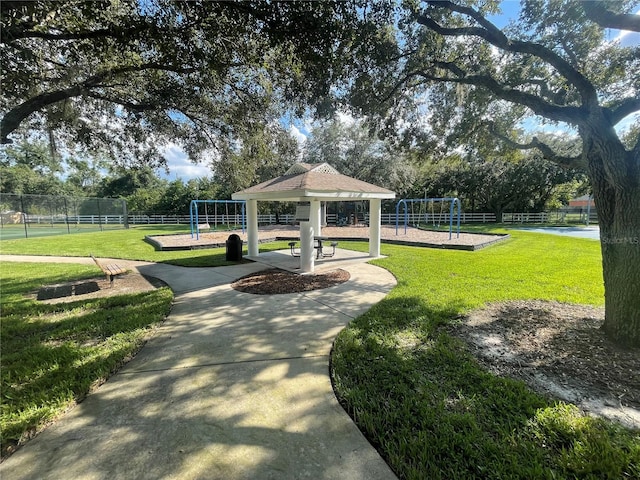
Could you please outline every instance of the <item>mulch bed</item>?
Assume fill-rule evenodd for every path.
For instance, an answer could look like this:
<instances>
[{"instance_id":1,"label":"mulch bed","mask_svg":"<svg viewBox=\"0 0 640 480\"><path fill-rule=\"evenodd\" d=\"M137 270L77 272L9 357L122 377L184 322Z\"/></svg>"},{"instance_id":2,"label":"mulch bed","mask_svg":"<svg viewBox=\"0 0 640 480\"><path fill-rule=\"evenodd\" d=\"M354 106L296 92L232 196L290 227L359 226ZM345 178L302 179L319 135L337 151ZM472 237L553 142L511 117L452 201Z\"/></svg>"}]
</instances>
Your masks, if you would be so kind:
<instances>
[{"instance_id":1,"label":"mulch bed","mask_svg":"<svg viewBox=\"0 0 640 480\"><path fill-rule=\"evenodd\" d=\"M350 279L350 274L346 270L338 269L329 272L320 274L302 275L278 269L270 269L243 277L231 284L232 288L241 292L262 295L284 294L304 292L328 288L345 282Z\"/></svg>"}]
</instances>

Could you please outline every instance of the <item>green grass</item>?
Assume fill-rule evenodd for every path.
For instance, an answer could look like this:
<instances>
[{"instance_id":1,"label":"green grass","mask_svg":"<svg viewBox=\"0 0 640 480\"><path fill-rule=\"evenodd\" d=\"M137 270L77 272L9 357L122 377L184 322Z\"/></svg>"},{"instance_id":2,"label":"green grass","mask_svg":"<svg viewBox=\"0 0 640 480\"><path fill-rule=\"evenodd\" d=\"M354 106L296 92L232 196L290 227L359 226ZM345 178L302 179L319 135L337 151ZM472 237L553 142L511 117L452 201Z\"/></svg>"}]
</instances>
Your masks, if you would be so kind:
<instances>
[{"instance_id":1,"label":"green grass","mask_svg":"<svg viewBox=\"0 0 640 480\"><path fill-rule=\"evenodd\" d=\"M488 302L521 299L538 299L599 305L604 303L599 242L513 231L512 239L484 250L469 252L382 245L382 253L389 257L374 262L392 271L399 284L389 295L366 314L352 322L337 338L332 357L332 378L340 401L401 479L453 479L484 478L507 479L640 478L640 432L631 432L609 422L586 417L571 405L552 402L533 392L521 382L497 377L480 367L461 342L447 333L447 329L461 314ZM353 243L350 248L364 249L366 245Z\"/></svg>"},{"instance_id":2,"label":"green grass","mask_svg":"<svg viewBox=\"0 0 640 480\"><path fill-rule=\"evenodd\" d=\"M402 479L535 478L640 478L640 435L605 421L588 418L571 405L555 403L536 394L520 382L496 377L482 369L460 341L447 334L447 329L462 314L487 302L522 299L538 299L598 305L604 304L599 242L511 230L512 239L475 253L382 244L382 253L389 257L374 262L394 273L399 284L385 299L348 326L337 338L332 358L332 378L341 402L396 472ZM156 320L148 317L155 312L160 319L168 307L170 293L111 299L64 306L45 306L24 298L24 293L57 281L96 275L93 267L70 265L3 265L2 431L6 439L16 439L50 420L121 364L121 353L137 349L141 340L135 340L128 351L121 337L145 332ZM201 266L225 264L224 249L158 252L143 241L144 235L176 232L175 228L138 227L127 230L0 242L1 253L64 255L114 257ZM115 323L124 308L137 325ZM367 251L366 242L340 242L343 247ZM261 250L286 248L286 241L261 246ZM490 226L478 226L476 232L505 232ZM74 373L72 381L61 376L64 371Z\"/></svg>"},{"instance_id":3,"label":"green grass","mask_svg":"<svg viewBox=\"0 0 640 480\"><path fill-rule=\"evenodd\" d=\"M25 264L4 262L0 271L2 316L1 385L2 403L0 413L2 453L6 454L6 449L27 438L57 417L76 401L80 400L95 386L101 383L141 347L150 329L163 320L169 312L173 296L168 288L142 293L95 299L87 299L61 304L45 304L28 297L43 285L96 277L96 267L68 264Z\"/></svg>"},{"instance_id":4,"label":"green grass","mask_svg":"<svg viewBox=\"0 0 640 480\"><path fill-rule=\"evenodd\" d=\"M158 262L191 267L201 267L229 265L235 263L226 261L226 248L220 248L176 251L156 251L152 245L144 241L146 235L158 235L178 233L189 234L190 228L177 226L139 226L127 229L85 233L77 233L68 235L0 241L0 253L7 254L42 255L54 255L88 257L91 253L98 257L117 258ZM260 245L260 251L287 248L286 241Z\"/></svg>"}]
</instances>

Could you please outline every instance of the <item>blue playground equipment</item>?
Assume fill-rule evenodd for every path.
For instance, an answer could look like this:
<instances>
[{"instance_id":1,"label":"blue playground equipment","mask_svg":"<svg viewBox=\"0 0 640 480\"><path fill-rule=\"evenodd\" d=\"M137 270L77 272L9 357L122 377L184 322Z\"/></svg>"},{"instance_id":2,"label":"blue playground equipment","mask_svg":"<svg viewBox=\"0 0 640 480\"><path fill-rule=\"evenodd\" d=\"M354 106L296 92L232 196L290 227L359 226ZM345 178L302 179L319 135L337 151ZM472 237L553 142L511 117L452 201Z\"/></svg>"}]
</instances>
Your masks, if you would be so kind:
<instances>
[{"instance_id":1,"label":"blue playground equipment","mask_svg":"<svg viewBox=\"0 0 640 480\"><path fill-rule=\"evenodd\" d=\"M411 207L412 215L412 220L414 219L413 208L414 204L418 204L420 208L420 217L422 217L422 208L424 205L424 215L425 223L429 223L429 216L435 227L438 219L438 227L442 219L446 219L446 214L443 210L444 206L444 202L450 201L449 214L449 240L452 240L454 209L457 203L457 238L459 238L460 230L460 213L461 208L459 199L456 197L445 197L441 198L401 199L396 206L396 235L398 235L400 214L399 213L401 205L404 205L404 225L405 235L407 232L407 226L409 222L409 206ZM442 202L440 212L438 213L434 211L434 206L435 202ZM431 208L430 214L426 207L430 204Z\"/></svg>"},{"instance_id":2,"label":"blue playground equipment","mask_svg":"<svg viewBox=\"0 0 640 480\"><path fill-rule=\"evenodd\" d=\"M214 205L214 230L219 224L224 224L226 219L228 229L230 229L229 218L234 218L234 225L238 223L236 220L238 216L237 209L239 204L241 207L241 219L240 223L242 228L242 232L245 233L246 223L245 208L246 210L246 201L242 200L192 200L190 204L190 218L191 236L193 239L195 233L197 239L199 239L200 229L204 228L208 229L211 228L209 224L209 213L207 207L209 205ZM204 217L205 223L201 224L198 207L202 203L205 207L205 213ZM224 205L224 209L225 213L218 215L218 205ZM234 214L229 214L229 205L233 205L234 210ZM222 221L218 222L220 215Z\"/></svg>"}]
</instances>

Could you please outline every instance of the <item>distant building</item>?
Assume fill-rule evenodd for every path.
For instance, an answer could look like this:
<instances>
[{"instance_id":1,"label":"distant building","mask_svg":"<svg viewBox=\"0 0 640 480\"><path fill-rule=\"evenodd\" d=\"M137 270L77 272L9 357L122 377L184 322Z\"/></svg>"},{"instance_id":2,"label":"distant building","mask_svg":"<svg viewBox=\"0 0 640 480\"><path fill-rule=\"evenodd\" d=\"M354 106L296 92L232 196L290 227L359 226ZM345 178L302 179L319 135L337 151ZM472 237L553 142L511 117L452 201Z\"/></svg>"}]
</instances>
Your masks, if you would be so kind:
<instances>
[{"instance_id":1,"label":"distant building","mask_svg":"<svg viewBox=\"0 0 640 480\"><path fill-rule=\"evenodd\" d=\"M590 204L591 208L595 208L595 204L594 200L591 196L587 195L583 195L583 196L570 200L568 206L571 207L582 208L586 207Z\"/></svg>"}]
</instances>

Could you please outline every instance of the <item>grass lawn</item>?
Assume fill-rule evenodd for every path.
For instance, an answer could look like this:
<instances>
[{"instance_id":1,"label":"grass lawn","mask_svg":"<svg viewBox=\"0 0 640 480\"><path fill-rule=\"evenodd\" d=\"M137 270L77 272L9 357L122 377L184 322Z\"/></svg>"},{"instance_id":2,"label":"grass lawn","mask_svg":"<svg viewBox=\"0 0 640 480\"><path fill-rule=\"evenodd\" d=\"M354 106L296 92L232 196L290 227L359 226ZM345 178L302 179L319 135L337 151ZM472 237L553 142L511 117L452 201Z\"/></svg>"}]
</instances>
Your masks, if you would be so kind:
<instances>
[{"instance_id":1,"label":"grass lawn","mask_svg":"<svg viewBox=\"0 0 640 480\"><path fill-rule=\"evenodd\" d=\"M168 315L173 297L169 288L163 288L149 292L96 299L85 299L69 303L47 304L26 297L44 285L95 277L97 268L90 266L67 264L25 264L5 262L0 270L0 303L2 308L1 337L1 384L2 406L0 412L1 445L3 455L21 439L26 439L57 417L115 371L141 347L149 331Z\"/></svg>"},{"instance_id":2,"label":"grass lawn","mask_svg":"<svg viewBox=\"0 0 640 480\"><path fill-rule=\"evenodd\" d=\"M516 231L511 231L512 239L484 250L469 252L383 245L381 252L389 257L374 262L392 271L399 284L389 295L366 314L352 322L337 338L332 357L332 380L342 404L401 479L445 479L494 478L499 479L640 478L640 432L626 430L609 422L585 417L574 406L550 401L534 393L521 382L496 377L481 368L460 342L447 333L445 327L466 311L489 302L522 299L537 299L600 305L604 303L599 242ZM352 248L365 249L367 245L353 244Z\"/></svg>"},{"instance_id":3,"label":"grass lawn","mask_svg":"<svg viewBox=\"0 0 640 480\"><path fill-rule=\"evenodd\" d=\"M42 286L101 275L97 267L71 264L24 264L4 262L0 271L0 303L2 314L1 330L2 348L0 352L2 405L0 412L1 446L3 454L20 439L25 439L54 419L120 367L142 344L148 331L168 314L173 296L168 288L145 293L51 305L28 299L26 295ZM143 239L146 234L188 233L188 228L170 227L147 227L0 241L0 253L7 254L54 255L87 257L91 253L97 256L161 262L194 267L227 265L224 248L167 252L157 251ZM261 250L288 248L285 241L260 246Z\"/></svg>"},{"instance_id":4,"label":"grass lawn","mask_svg":"<svg viewBox=\"0 0 640 480\"><path fill-rule=\"evenodd\" d=\"M158 262L191 267L201 267L231 265L235 263L226 261L226 248L173 251L156 251L152 245L144 241L145 235L158 235L176 233L190 234L189 226L137 226L128 229L110 230L101 232L79 233L55 236L0 241L0 253L7 254L46 255L54 255L88 257L92 253L95 257L117 258ZM260 251L288 248L286 241L260 245ZM244 253L248 252L245 245Z\"/></svg>"},{"instance_id":5,"label":"grass lawn","mask_svg":"<svg viewBox=\"0 0 640 480\"><path fill-rule=\"evenodd\" d=\"M374 262L395 274L399 284L383 301L352 323L338 336L332 356L332 379L341 402L401 479L535 478L640 478L640 432L626 430L608 422L584 417L574 406L549 401L516 381L496 377L483 370L458 340L447 334L446 327L467 311L492 301L536 299L599 305L604 304L599 242L512 230L512 239L480 251L468 252L382 244L382 253L389 257ZM139 346L145 331L167 314L171 295L166 291L59 306L47 306L25 299L23 294L43 284L97 274L95 267L71 265L22 265L5 263L2 269L2 433L11 440L58 415L66 406L104 378ZM1 253L97 256L157 261L193 266L224 265L224 249L174 252L157 252L142 240L145 234L169 233L171 229L139 227L128 230L0 242ZM341 246L367 252L367 243L342 241ZM286 248L286 241L260 247L264 250ZM124 337L140 335L126 344ZM119 319L134 319L123 324Z\"/></svg>"}]
</instances>

